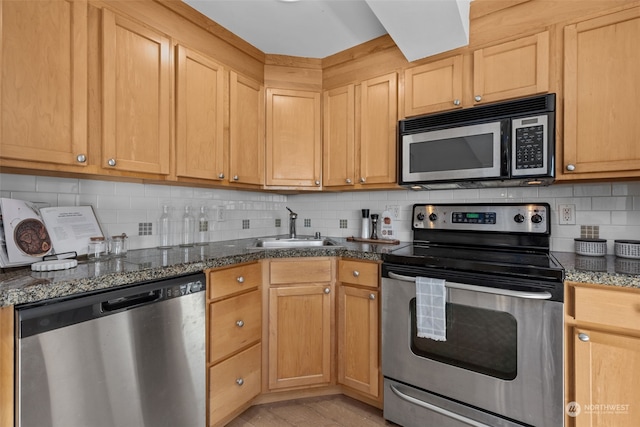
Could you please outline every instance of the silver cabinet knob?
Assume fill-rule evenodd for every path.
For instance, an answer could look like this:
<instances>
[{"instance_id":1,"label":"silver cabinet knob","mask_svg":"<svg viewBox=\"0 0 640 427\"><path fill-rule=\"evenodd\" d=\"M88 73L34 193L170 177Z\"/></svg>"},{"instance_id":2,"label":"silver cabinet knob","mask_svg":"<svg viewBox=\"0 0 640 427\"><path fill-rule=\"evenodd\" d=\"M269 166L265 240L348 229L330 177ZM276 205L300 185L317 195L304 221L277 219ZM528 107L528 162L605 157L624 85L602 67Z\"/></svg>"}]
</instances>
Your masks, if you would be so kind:
<instances>
[{"instance_id":1,"label":"silver cabinet knob","mask_svg":"<svg viewBox=\"0 0 640 427\"><path fill-rule=\"evenodd\" d=\"M77 161L80 163L85 163L86 161L86 155L82 154L78 154L80 155L77 155Z\"/></svg>"},{"instance_id":2,"label":"silver cabinet knob","mask_svg":"<svg viewBox=\"0 0 640 427\"><path fill-rule=\"evenodd\" d=\"M316 180L315 183L316 186L319 186L321 184L319 180Z\"/></svg>"},{"instance_id":3,"label":"silver cabinet knob","mask_svg":"<svg viewBox=\"0 0 640 427\"><path fill-rule=\"evenodd\" d=\"M474 98L476 102L480 102L482 100L482 96L478 95L477 94Z\"/></svg>"},{"instance_id":4,"label":"silver cabinet knob","mask_svg":"<svg viewBox=\"0 0 640 427\"><path fill-rule=\"evenodd\" d=\"M353 274L354 277L359 277L360 273L358 272L360 271L354 270L352 274Z\"/></svg>"},{"instance_id":5,"label":"silver cabinet knob","mask_svg":"<svg viewBox=\"0 0 640 427\"><path fill-rule=\"evenodd\" d=\"M242 386L244 384L244 380L242 378L238 378L237 380L236 378L236 383L238 386Z\"/></svg>"},{"instance_id":6,"label":"silver cabinet knob","mask_svg":"<svg viewBox=\"0 0 640 427\"><path fill-rule=\"evenodd\" d=\"M459 106L461 103L462 102L458 99L455 99L453 102L453 103L455 106Z\"/></svg>"},{"instance_id":7,"label":"silver cabinet knob","mask_svg":"<svg viewBox=\"0 0 640 427\"><path fill-rule=\"evenodd\" d=\"M376 297L375 294L371 293L369 296L370 301L371 300L375 300Z\"/></svg>"},{"instance_id":8,"label":"silver cabinet knob","mask_svg":"<svg viewBox=\"0 0 640 427\"><path fill-rule=\"evenodd\" d=\"M219 173L218 178L220 179L224 179L225 176L224 173Z\"/></svg>"},{"instance_id":9,"label":"silver cabinet knob","mask_svg":"<svg viewBox=\"0 0 640 427\"><path fill-rule=\"evenodd\" d=\"M346 181L347 184L351 184L352 182L353 181L349 178L347 178Z\"/></svg>"},{"instance_id":10,"label":"silver cabinet knob","mask_svg":"<svg viewBox=\"0 0 640 427\"><path fill-rule=\"evenodd\" d=\"M590 339L589 335L588 335L584 333L579 333L578 336L579 341L588 342Z\"/></svg>"},{"instance_id":11,"label":"silver cabinet knob","mask_svg":"<svg viewBox=\"0 0 640 427\"><path fill-rule=\"evenodd\" d=\"M116 160L112 158L110 159L109 159L107 163L109 164L107 165L114 167L112 166L116 166Z\"/></svg>"},{"instance_id":12,"label":"silver cabinet knob","mask_svg":"<svg viewBox=\"0 0 640 427\"><path fill-rule=\"evenodd\" d=\"M237 322L236 320L236 325L241 328L244 326L244 322L242 320L238 320Z\"/></svg>"},{"instance_id":13,"label":"silver cabinet knob","mask_svg":"<svg viewBox=\"0 0 640 427\"><path fill-rule=\"evenodd\" d=\"M361 177L360 180L361 183L365 183L366 182L366 178L365 177Z\"/></svg>"},{"instance_id":14,"label":"silver cabinet knob","mask_svg":"<svg viewBox=\"0 0 640 427\"><path fill-rule=\"evenodd\" d=\"M574 171L575 169L575 165L571 164L568 164L566 167L567 171Z\"/></svg>"},{"instance_id":15,"label":"silver cabinet knob","mask_svg":"<svg viewBox=\"0 0 640 427\"><path fill-rule=\"evenodd\" d=\"M240 277L236 277L238 278L236 279L238 283L244 283L245 280L243 276L238 276Z\"/></svg>"},{"instance_id":16,"label":"silver cabinet knob","mask_svg":"<svg viewBox=\"0 0 640 427\"><path fill-rule=\"evenodd\" d=\"M234 181L238 181L239 180L239 176L238 175L234 175L233 178Z\"/></svg>"},{"instance_id":17,"label":"silver cabinet knob","mask_svg":"<svg viewBox=\"0 0 640 427\"><path fill-rule=\"evenodd\" d=\"M327 294L329 294L331 292L330 287L329 289L328 287L324 289L324 293Z\"/></svg>"}]
</instances>

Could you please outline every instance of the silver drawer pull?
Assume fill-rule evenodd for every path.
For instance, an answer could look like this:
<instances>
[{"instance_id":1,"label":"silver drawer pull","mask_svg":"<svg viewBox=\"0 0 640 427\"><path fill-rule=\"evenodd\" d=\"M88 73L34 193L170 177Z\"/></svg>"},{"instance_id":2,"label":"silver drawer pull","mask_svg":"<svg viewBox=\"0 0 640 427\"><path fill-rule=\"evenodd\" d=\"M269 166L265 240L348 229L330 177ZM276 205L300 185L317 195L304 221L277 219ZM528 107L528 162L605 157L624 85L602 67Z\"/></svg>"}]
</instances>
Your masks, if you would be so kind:
<instances>
[{"instance_id":1,"label":"silver drawer pull","mask_svg":"<svg viewBox=\"0 0 640 427\"><path fill-rule=\"evenodd\" d=\"M242 378L238 378L237 380L236 378L236 383L238 386L242 386L244 384L244 380Z\"/></svg>"},{"instance_id":2,"label":"silver drawer pull","mask_svg":"<svg viewBox=\"0 0 640 427\"><path fill-rule=\"evenodd\" d=\"M355 277L359 277L360 274L359 271L355 270L353 272L353 276Z\"/></svg>"},{"instance_id":3,"label":"silver drawer pull","mask_svg":"<svg viewBox=\"0 0 640 427\"><path fill-rule=\"evenodd\" d=\"M240 277L236 277L238 278L236 279L238 283L244 283L245 280L243 276L238 276Z\"/></svg>"},{"instance_id":4,"label":"silver drawer pull","mask_svg":"<svg viewBox=\"0 0 640 427\"><path fill-rule=\"evenodd\" d=\"M579 333L578 335L578 339L584 342L589 342L590 340L590 336L584 333Z\"/></svg>"},{"instance_id":5,"label":"silver drawer pull","mask_svg":"<svg viewBox=\"0 0 640 427\"><path fill-rule=\"evenodd\" d=\"M244 322L242 320L238 320L236 323L237 326L241 328L244 326Z\"/></svg>"}]
</instances>

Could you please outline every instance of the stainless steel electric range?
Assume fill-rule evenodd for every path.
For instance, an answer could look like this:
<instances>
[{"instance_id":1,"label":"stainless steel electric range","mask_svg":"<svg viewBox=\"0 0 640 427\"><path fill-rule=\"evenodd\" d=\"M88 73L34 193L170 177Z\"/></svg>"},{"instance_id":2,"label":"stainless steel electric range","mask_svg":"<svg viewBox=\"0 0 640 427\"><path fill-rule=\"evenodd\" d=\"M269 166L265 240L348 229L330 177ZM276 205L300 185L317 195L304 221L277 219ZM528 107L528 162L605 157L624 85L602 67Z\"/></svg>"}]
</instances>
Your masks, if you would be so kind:
<instances>
[{"instance_id":1,"label":"stainless steel electric range","mask_svg":"<svg viewBox=\"0 0 640 427\"><path fill-rule=\"evenodd\" d=\"M382 367L385 384L384 418L405 426L451 427L456 426L520 426L557 427L563 425L563 268L550 253L550 205L542 203L477 204L415 204L412 213L413 244L383 255L382 304ZM425 338L418 331L422 317L418 316L416 285L427 279L441 286L443 319L438 320L446 332L441 339Z\"/></svg>"}]
</instances>

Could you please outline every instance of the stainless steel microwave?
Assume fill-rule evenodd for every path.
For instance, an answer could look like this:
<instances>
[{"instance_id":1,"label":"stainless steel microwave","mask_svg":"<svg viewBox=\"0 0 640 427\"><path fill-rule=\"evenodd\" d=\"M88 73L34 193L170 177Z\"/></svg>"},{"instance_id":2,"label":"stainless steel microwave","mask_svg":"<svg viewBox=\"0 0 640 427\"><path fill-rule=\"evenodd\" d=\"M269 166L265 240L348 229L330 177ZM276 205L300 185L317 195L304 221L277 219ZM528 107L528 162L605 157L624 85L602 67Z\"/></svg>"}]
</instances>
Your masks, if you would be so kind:
<instances>
[{"instance_id":1,"label":"stainless steel microwave","mask_svg":"<svg viewBox=\"0 0 640 427\"><path fill-rule=\"evenodd\" d=\"M428 189L494 187L537 185L550 185L555 179L555 93L538 96L401 120L398 129L399 184L415 190Z\"/></svg>"}]
</instances>

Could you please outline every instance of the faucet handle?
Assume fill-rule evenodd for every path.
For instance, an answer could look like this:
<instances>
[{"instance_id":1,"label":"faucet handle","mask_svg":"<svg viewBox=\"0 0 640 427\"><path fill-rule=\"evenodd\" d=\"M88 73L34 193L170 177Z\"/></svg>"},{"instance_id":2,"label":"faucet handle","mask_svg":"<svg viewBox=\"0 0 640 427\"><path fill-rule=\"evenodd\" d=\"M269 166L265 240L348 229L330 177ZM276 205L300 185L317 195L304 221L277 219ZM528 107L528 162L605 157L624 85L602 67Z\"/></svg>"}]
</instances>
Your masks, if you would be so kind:
<instances>
[{"instance_id":1,"label":"faucet handle","mask_svg":"<svg viewBox=\"0 0 640 427\"><path fill-rule=\"evenodd\" d=\"M286 209L290 212L290 216L294 218L297 218L297 213L294 213L290 208L286 207Z\"/></svg>"}]
</instances>

